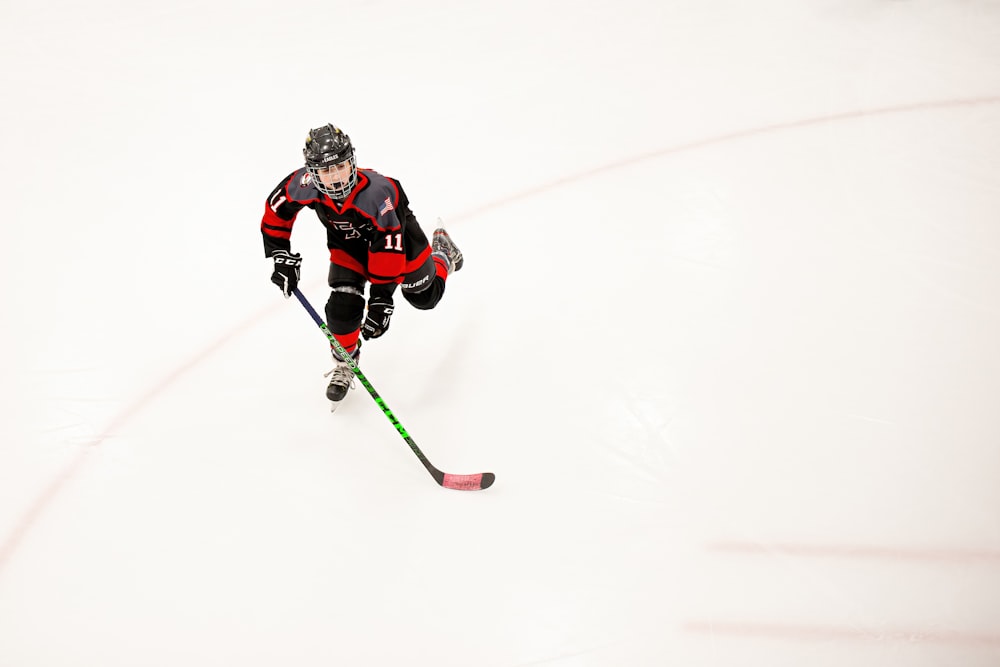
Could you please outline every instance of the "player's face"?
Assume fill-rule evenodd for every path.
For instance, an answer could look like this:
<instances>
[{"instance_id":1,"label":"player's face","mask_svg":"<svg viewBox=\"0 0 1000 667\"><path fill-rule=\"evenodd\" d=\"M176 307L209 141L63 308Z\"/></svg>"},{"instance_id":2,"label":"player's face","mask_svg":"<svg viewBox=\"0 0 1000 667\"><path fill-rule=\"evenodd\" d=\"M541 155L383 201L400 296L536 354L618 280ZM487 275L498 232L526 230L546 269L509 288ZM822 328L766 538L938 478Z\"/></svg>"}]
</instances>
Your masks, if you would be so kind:
<instances>
[{"instance_id":1,"label":"player's face","mask_svg":"<svg viewBox=\"0 0 1000 667\"><path fill-rule=\"evenodd\" d=\"M324 186L328 188L333 188L346 186L349 182L351 178L351 166L350 161L346 161L330 166L317 169L317 174Z\"/></svg>"}]
</instances>

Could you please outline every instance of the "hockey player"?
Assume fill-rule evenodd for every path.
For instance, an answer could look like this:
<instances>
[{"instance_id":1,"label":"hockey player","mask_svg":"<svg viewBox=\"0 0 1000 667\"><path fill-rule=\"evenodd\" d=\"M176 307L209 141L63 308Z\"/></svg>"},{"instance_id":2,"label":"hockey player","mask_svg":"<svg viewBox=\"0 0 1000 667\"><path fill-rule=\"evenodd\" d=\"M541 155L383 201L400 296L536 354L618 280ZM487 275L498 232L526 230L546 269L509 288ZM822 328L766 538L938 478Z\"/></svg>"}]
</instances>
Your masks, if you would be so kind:
<instances>
[{"instance_id":1,"label":"hockey player","mask_svg":"<svg viewBox=\"0 0 1000 667\"><path fill-rule=\"evenodd\" d=\"M366 340L377 338L387 332L394 309L394 294L398 286L405 300L418 309L433 309L441 299L448 276L463 267L463 255L442 227L435 230L430 245L411 208L400 182L369 169L357 169L354 147L348 135L332 124L309 130L303 151L306 164L283 179L268 197L261 225L265 254L274 261L271 279L288 299L296 287L300 276L301 254L291 252L290 238L294 221L303 207L311 208L325 227L330 258L328 281L331 292L325 308L328 329L356 361L360 352L359 335ZM350 367L333 351L334 365L325 394L334 410L354 383ZM366 313L365 285L370 284Z\"/></svg>"}]
</instances>

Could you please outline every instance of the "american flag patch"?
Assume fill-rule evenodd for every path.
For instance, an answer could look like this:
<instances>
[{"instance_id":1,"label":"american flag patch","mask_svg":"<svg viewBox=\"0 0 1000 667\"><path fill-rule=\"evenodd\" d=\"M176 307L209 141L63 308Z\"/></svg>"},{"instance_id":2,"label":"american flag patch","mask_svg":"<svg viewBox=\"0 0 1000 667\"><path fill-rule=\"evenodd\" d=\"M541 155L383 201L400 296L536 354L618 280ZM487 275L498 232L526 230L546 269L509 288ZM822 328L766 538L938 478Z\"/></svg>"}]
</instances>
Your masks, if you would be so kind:
<instances>
[{"instance_id":1,"label":"american flag patch","mask_svg":"<svg viewBox=\"0 0 1000 667\"><path fill-rule=\"evenodd\" d=\"M390 211L395 210L391 202L390 197L387 197L382 204L379 209L380 218L385 215Z\"/></svg>"}]
</instances>

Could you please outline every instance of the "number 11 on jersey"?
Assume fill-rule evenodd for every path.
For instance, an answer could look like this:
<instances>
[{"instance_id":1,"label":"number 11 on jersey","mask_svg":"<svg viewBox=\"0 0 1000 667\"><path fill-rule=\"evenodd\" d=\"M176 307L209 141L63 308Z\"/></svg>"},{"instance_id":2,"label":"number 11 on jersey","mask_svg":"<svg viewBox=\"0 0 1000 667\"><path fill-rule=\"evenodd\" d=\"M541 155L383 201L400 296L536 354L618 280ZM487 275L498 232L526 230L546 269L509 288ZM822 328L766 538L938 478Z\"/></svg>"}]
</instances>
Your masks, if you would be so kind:
<instances>
[{"instance_id":1,"label":"number 11 on jersey","mask_svg":"<svg viewBox=\"0 0 1000 667\"><path fill-rule=\"evenodd\" d=\"M402 232L398 232L396 233L386 234L385 239L385 249L388 250L402 251Z\"/></svg>"}]
</instances>

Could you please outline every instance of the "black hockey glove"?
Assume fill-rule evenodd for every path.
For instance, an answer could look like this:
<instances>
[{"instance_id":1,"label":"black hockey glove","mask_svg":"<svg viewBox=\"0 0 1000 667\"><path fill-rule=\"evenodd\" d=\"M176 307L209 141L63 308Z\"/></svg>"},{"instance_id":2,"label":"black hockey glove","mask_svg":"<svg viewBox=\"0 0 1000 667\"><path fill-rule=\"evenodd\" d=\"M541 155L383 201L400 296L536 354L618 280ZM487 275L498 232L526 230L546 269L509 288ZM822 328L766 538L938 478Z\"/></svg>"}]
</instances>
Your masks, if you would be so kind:
<instances>
[{"instance_id":1,"label":"black hockey glove","mask_svg":"<svg viewBox=\"0 0 1000 667\"><path fill-rule=\"evenodd\" d=\"M394 311L394 305L391 297L377 296L373 296L369 299L368 306L367 315L362 327L361 334L365 340L377 338L385 333L389 327L391 317Z\"/></svg>"},{"instance_id":2,"label":"black hockey glove","mask_svg":"<svg viewBox=\"0 0 1000 667\"><path fill-rule=\"evenodd\" d=\"M293 290L297 287L300 275L301 255L297 253L293 253L283 250L277 250L270 256L274 261L274 270L271 277L271 281L281 289L285 297L288 298L292 295Z\"/></svg>"}]
</instances>

